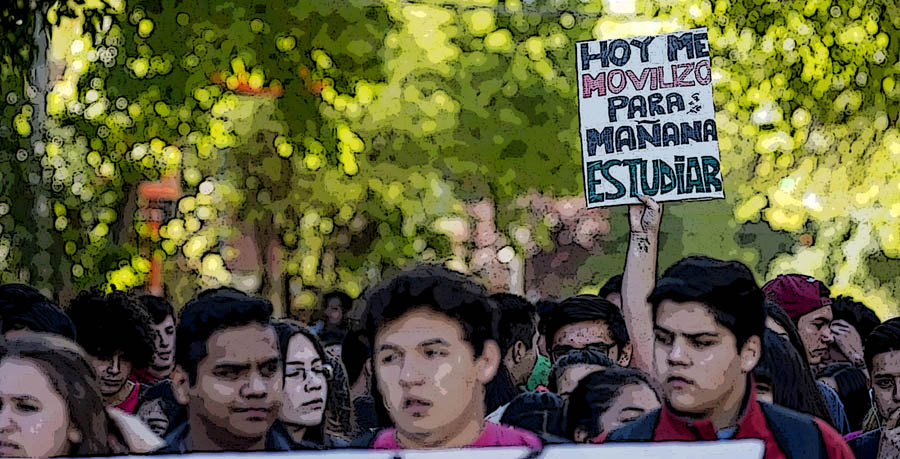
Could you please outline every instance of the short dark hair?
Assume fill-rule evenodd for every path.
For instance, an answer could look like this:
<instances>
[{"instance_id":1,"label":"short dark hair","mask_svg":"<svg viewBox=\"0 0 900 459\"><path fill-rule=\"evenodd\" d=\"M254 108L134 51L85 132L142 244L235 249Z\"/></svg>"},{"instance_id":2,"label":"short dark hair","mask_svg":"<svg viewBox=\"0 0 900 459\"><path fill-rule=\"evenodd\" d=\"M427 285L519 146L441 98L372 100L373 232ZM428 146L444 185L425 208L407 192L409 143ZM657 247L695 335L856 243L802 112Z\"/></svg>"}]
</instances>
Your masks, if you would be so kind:
<instances>
[{"instance_id":1,"label":"short dark hair","mask_svg":"<svg viewBox=\"0 0 900 459\"><path fill-rule=\"evenodd\" d=\"M622 389L630 385L643 384L658 394L656 398L660 398L657 389L646 374L637 369L620 367L614 367L606 370L592 372L581 379L571 394L568 402L567 438L573 439L575 430L579 428L586 430L592 438L601 434L600 417L610 408L621 393Z\"/></svg>"},{"instance_id":2,"label":"short dark hair","mask_svg":"<svg viewBox=\"0 0 900 459\"><path fill-rule=\"evenodd\" d=\"M372 354L370 345L366 336L366 332L361 330L353 330L346 335L342 344L341 357L347 372L348 380L351 386L356 383L361 374L367 360L371 358Z\"/></svg>"},{"instance_id":3,"label":"short dark hair","mask_svg":"<svg viewBox=\"0 0 900 459\"><path fill-rule=\"evenodd\" d=\"M174 319L174 309L171 303L170 303L164 298L153 295L142 295L138 297L138 299L148 312L153 323L158 325L164 321L169 315Z\"/></svg>"},{"instance_id":4,"label":"short dark hair","mask_svg":"<svg viewBox=\"0 0 900 459\"><path fill-rule=\"evenodd\" d=\"M323 295L322 309L326 308L332 300L337 300L342 310L346 312L352 309L353 299L347 294L343 292L339 291L331 291Z\"/></svg>"},{"instance_id":5,"label":"short dark hair","mask_svg":"<svg viewBox=\"0 0 900 459\"><path fill-rule=\"evenodd\" d=\"M1 333L5 333L11 330L26 329L36 332L50 333L60 335L72 340L76 339L76 331L73 322L57 304L33 287L23 284L5 284L0 287L0 319L2 327Z\"/></svg>"},{"instance_id":6,"label":"short dark hair","mask_svg":"<svg viewBox=\"0 0 900 459\"><path fill-rule=\"evenodd\" d=\"M608 356L598 351L590 349L575 349L570 351L552 365L549 375L548 382L548 390L557 394L558 389L557 380L561 378L564 372L573 366L582 365L596 365L611 368L617 366Z\"/></svg>"},{"instance_id":7,"label":"short dark hair","mask_svg":"<svg viewBox=\"0 0 900 459\"><path fill-rule=\"evenodd\" d=\"M767 382L773 386L773 401L777 405L814 416L824 420L834 426L828 407L812 375L804 361L803 355L787 340L767 328L763 334L763 345L759 361L752 372L757 382Z\"/></svg>"},{"instance_id":8,"label":"short dark hair","mask_svg":"<svg viewBox=\"0 0 900 459\"><path fill-rule=\"evenodd\" d=\"M96 288L81 291L69 305L67 311L75 326L77 333L77 342L92 356L103 359L112 358L116 352L121 352L123 359L131 363L134 368L146 368L152 360L155 350L153 334L150 328L150 317L146 310L134 296L123 291L113 291L107 294Z\"/></svg>"},{"instance_id":9,"label":"short dark hair","mask_svg":"<svg viewBox=\"0 0 900 459\"><path fill-rule=\"evenodd\" d=\"M548 347L552 347L555 334L565 326L581 322L600 320L606 323L609 328L615 343L620 348L624 347L629 341L628 333L623 316L619 308L604 298L594 295L583 294L567 298L558 304L548 315L544 329Z\"/></svg>"},{"instance_id":10,"label":"short dark hair","mask_svg":"<svg viewBox=\"0 0 900 459\"><path fill-rule=\"evenodd\" d=\"M872 365L875 356L879 354L896 351L900 351L900 318L894 318L884 322L876 327L868 336L865 340L864 351L865 359L867 367L870 371L874 371Z\"/></svg>"},{"instance_id":11,"label":"short dark hair","mask_svg":"<svg viewBox=\"0 0 900 459\"><path fill-rule=\"evenodd\" d=\"M376 286L369 292L364 322L370 345L374 349L375 337L380 329L410 311L423 307L429 308L458 322L463 331L463 339L473 347L475 356L480 356L483 351L485 342L489 340L497 342L498 336L499 311L494 302L490 300L484 287L462 274L437 265L417 265Z\"/></svg>"},{"instance_id":12,"label":"short dark hair","mask_svg":"<svg viewBox=\"0 0 900 459\"><path fill-rule=\"evenodd\" d=\"M690 256L679 261L667 269L656 285L649 297L655 320L661 301L668 300L678 302L699 302L705 304L711 311L716 321L734 334L739 349L752 336L762 337L765 326L766 313L763 305L764 297L762 292L749 268L742 263L735 261L723 261L704 256Z\"/></svg>"},{"instance_id":13,"label":"short dark hair","mask_svg":"<svg viewBox=\"0 0 900 459\"><path fill-rule=\"evenodd\" d=\"M559 301L551 298L545 298L537 301L535 304L538 318L538 331L541 335L546 336L546 327L552 311L558 307Z\"/></svg>"},{"instance_id":14,"label":"short dark hair","mask_svg":"<svg viewBox=\"0 0 900 459\"><path fill-rule=\"evenodd\" d=\"M518 395L510 401L501 418L499 423L524 429L539 434L549 434L561 437L565 436L565 404L562 398L550 392L527 392Z\"/></svg>"},{"instance_id":15,"label":"short dark hair","mask_svg":"<svg viewBox=\"0 0 900 459\"><path fill-rule=\"evenodd\" d=\"M619 274L612 277L603 285L597 295L604 298L610 294L617 293L621 294L623 278L623 274Z\"/></svg>"},{"instance_id":16,"label":"short dark hair","mask_svg":"<svg viewBox=\"0 0 900 459\"><path fill-rule=\"evenodd\" d=\"M530 348L536 331L537 313L534 305L521 296L509 293L498 293L490 296L500 309L500 323L504 324L499 329L499 339L498 343L501 351L501 357L505 356L510 349L514 346L516 342L520 341Z\"/></svg>"},{"instance_id":17,"label":"short dark hair","mask_svg":"<svg viewBox=\"0 0 900 459\"><path fill-rule=\"evenodd\" d=\"M832 300L833 320L844 320L854 327L863 338L867 337L881 322L875 312L860 302L856 301L849 297L845 296L838 296Z\"/></svg>"},{"instance_id":18,"label":"short dark hair","mask_svg":"<svg viewBox=\"0 0 900 459\"><path fill-rule=\"evenodd\" d=\"M233 288L222 287L201 292L184 306L177 326L176 337L175 363L187 372L190 384L194 385L197 380L197 366L208 354L207 341L217 331L253 324L268 326L274 309L270 302L264 298L254 297Z\"/></svg>"}]
</instances>

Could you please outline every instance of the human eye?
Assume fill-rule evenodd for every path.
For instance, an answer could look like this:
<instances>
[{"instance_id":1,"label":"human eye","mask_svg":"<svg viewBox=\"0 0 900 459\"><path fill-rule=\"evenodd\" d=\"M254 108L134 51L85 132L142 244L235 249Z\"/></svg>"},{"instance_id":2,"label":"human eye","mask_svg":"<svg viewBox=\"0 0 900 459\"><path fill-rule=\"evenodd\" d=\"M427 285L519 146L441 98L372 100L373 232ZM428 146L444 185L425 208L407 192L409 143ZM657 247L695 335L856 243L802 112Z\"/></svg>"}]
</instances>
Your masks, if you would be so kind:
<instances>
[{"instance_id":1,"label":"human eye","mask_svg":"<svg viewBox=\"0 0 900 459\"><path fill-rule=\"evenodd\" d=\"M430 348L425 350L425 353L426 357L431 358L435 358L444 357L448 355L448 353L446 350L437 348Z\"/></svg>"},{"instance_id":2,"label":"human eye","mask_svg":"<svg viewBox=\"0 0 900 459\"><path fill-rule=\"evenodd\" d=\"M331 379L333 370L330 365L324 364L326 365L318 365L311 370L320 377L327 379Z\"/></svg>"},{"instance_id":3,"label":"human eye","mask_svg":"<svg viewBox=\"0 0 900 459\"><path fill-rule=\"evenodd\" d=\"M266 377L270 377L277 373L279 363L276 361L273 362L269 362L264 364L261 369L261 373Z\"/></svg>"},{"instance_id":4,"label":"human eye","mask_svg":"<svg viewBox=\"0 0 900 459\"><path fill-rule=\"evenodd\" d=\"M655 336L656 340L662 344L666 345L670 345L672 342L672 335L668 333L666 333L658 330L655 332Z\"/></svg>"},{"instance_id":5,"label":"human eye","mask_svg":"<svg viewBox=\"0 0 900 459\"><path fill-rule=\"evenodd\" d=\"M240 373L236 368L228 367L220 367L214 370L213 374L217 377L225 379L230 379L232 380L237 379Z\"/></svg>"},{"instance_id":6,"label":"human eye","mask_svg":"<svg viewBox=\"0 0 900 459\"><path fill-rule=\"evenodd\" d=\"M395 362L398 358L398 357L397 353L393 352L389 352L385 353L382 353L379 360L383 364L390 364Z\"/></svg>"},{"instance_id":7,"label":"human eye","mask_svg":"<svg viewBox=\"0 0 900 459\"><path fill-rule=\"evenodd\" d=\"M23 401L16 404L16 409L21 412L26 413L34 413L40 411L40 407L36 404L31 402Z\"/></svg>"},{"instance_id":8,"label":"human eye","mask_svg":"<svg viewBox=\"0 0 900 459\"><path fill-rule=\"evenodd\" d=\"M715 341L708 339L694 339L693 342L695 346L696 347L702 349L710 347L714 345Z\"/></svg>"},{"instance_id":9,"label":"human eye","mask_svg":"<svg viewBox=\"0 0 900 459\"><path fill-rule=\"evenodd\" d=\"M879 387L883 389L888 389L892 387L893 385L893 381L889 379L879 379L875 381L875 384Z\"/></svg>"}]
</instances>

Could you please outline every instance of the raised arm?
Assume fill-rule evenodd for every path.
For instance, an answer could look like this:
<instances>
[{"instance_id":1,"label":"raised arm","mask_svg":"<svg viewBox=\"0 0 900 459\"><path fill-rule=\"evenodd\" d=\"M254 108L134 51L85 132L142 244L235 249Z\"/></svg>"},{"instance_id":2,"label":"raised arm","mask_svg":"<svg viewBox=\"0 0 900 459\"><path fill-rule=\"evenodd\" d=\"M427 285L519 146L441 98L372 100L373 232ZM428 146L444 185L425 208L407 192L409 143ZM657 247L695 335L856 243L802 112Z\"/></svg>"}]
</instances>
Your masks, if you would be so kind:
<instances>
[{"instance_id":1,"label":"raised arm","mask_svg":"<svg viewBox=\"0 0 900 459\"><path fill-rule=\"evenodd\" d=\"M652 310L647 300L655 285L659 228L663 209L661 204L646 196L640 196L641 204L629 206L630 235L622 286L622 303L623 313L632 347L631 366L651 374L653 363L653 344L654 340Z\"/></svg>"}]
</instances>

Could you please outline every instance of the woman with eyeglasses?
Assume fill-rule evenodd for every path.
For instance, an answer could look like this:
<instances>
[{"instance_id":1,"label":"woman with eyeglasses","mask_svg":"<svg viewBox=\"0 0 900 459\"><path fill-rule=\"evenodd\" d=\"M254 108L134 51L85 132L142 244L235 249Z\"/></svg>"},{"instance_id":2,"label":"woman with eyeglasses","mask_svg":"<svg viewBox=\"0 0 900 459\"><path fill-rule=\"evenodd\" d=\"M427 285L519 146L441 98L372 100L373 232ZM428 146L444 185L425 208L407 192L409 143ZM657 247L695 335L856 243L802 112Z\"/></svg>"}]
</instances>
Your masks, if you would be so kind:
<instances>
[{"instance_id":1,"label":"woman with eyeglasses","mask_svg":"<svg viewBox=\"0 0 900 459\"><path fill-rule=\"evenodd\" d=\"M325 434L325 424L326 412L336 409L332 406L330 394L334 371L327 355L315 335L305 327L294 321L285 319L274 322L284 365L284 390L283 401L276 429L283 429L295 444L293 449L318 449L331 446L332 442Z\"/></svg>"}]
</instances>

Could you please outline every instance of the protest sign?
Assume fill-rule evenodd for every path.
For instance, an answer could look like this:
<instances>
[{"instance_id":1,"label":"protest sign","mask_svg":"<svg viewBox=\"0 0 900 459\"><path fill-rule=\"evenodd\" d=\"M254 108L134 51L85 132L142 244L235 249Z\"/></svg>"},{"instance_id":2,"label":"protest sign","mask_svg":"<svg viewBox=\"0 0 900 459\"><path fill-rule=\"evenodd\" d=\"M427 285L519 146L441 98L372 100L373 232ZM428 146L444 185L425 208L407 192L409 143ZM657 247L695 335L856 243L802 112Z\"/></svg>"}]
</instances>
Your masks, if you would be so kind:
<instances>
[{"instance_id":1,"label":"protest sign","mask_svg":"<svg viewBox=\"0 0 900 459\"><path fill-rule=\"evenodd\" d=\"M724 198L712 93L712 73L706 27L682 32L623 39L583 41L576 43L580 125L586 200L589 208L638 203L637 195L647 195L660 202L668 201Z\"/></svg>"}]
</instances>

